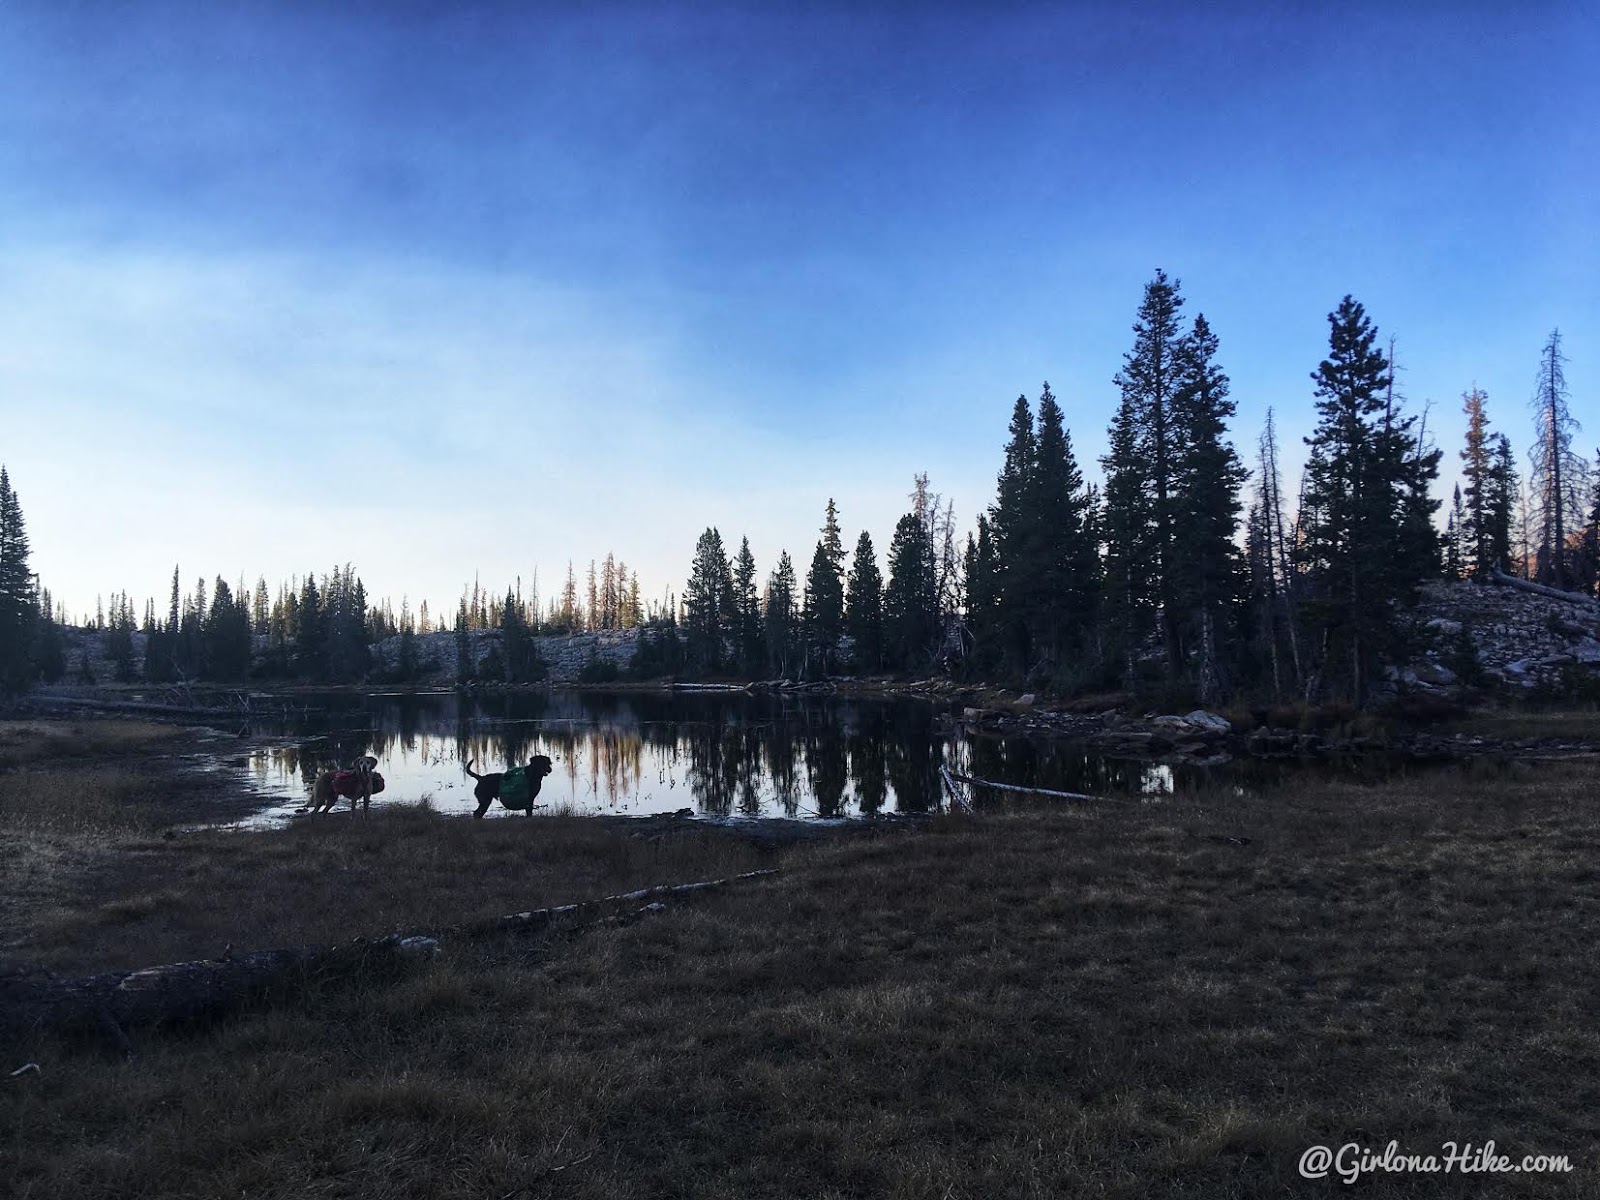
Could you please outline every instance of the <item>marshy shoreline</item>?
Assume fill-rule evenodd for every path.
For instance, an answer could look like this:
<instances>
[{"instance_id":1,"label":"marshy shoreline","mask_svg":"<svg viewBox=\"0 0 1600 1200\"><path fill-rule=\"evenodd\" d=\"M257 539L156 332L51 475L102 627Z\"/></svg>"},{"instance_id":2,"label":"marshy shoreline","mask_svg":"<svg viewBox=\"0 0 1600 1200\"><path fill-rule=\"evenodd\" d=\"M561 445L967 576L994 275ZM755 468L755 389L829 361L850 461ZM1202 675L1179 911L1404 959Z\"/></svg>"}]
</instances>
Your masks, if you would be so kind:
<instances>
[{"instance_id":1,"label":"marshy shoreline","mask_svg":"<svg viewBox=\"0 0 1600 1200\"><path fill-rule=\"evenodd\" d=\"M439 955L395 973L319 977L253 1008L200 1026L139 1032L132 1065L94 1036L41 1035L9 1048L14 1065L38 1064L0 1090L8 1140L0 1176L19 1197L369 1191L401 1196L564 1195L1258 1195L1301 1186L1295 1164L1306 1145L1364 1139L1411 1148L1494 1139L1504 1152L1569 1154L1582 1172L1595 1164L1592 997L1600 987L1597 768L1592 760L1472 766L1363 785L1339 778L1277 794L1180 794L1158 805L1084 804L1044 812L932 817L918 834L766 845L683 827L657 837L577 816L472 823L409 806L247 834L162 835L194 791L170 792L172 764L205 743L194 729L90 720L50 738L0 738L6 955L66 975L416 930L665 884L781 867L780 875L616 924L442 943ZM1572 1177L1523 1176L1518 1194L1571 1194ZM1372 1176L1373 1195L1407 1194L1405 1178ZM1444 1178L1441 1195L1477 1195L1473 1180Z\"/></svg>"}]
</instances>

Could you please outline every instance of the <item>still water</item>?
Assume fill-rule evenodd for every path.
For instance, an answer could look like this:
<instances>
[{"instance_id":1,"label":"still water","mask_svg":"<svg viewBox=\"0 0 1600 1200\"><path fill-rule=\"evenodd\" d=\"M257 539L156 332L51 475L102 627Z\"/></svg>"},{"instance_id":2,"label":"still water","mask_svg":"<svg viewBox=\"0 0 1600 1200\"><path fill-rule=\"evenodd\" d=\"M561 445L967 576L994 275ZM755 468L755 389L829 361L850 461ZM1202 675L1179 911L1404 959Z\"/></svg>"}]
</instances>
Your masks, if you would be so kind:
<instances>
[{"instance_id":1,"label":"still water","mask_svg":"<svg viewBox=\"0 0 1600 1200\"><path fill-rule=\"evenodd\" d=\"M536 753L555 761L538 799L545 810L642 815L687 809L704 816L829 818L928 811L939 804L941 763L959 773L1002 782L1076 792L1148 797L1193 789L1226 779L1229 770L1176 767L1100 757L1064 740L968 736L928 701L732 693L607 693L555 692L476 697L442 694L321 696L297 703L295 710L255 721L251 732L274 737L276 745L252 753L246 765L254 787L271 804L261 818L273 823L304 803L318 769L371 754L387 784L373 804L414 803L426 795L439 812L471 814L474 781L463 772L468 760L482 773L524 763ZM979 794L979 802L1001 803L997 793ZM496 804L490 815L512 816Z\"/></svg>"}]
</instances>

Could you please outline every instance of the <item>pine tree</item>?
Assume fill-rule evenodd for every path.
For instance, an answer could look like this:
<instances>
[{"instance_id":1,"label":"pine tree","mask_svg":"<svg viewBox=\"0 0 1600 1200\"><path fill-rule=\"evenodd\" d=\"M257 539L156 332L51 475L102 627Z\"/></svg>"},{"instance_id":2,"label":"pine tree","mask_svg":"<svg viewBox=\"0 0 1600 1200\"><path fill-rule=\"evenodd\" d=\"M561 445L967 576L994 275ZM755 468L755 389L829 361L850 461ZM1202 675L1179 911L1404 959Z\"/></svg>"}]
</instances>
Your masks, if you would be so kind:
<instances>
[{"instance_id":1,"label":"pine tree","mask_svg":"<svg viewBox=\"0 0 1600 1200\"><path fill-rule=\"evenodd\" d=\"M887 657L891 665L902 668L923 665L936 647L937 615L932 602L933 590L930 585L934 567L923 524L914 513L907 513L897 524L889 553L890 578L884 592L884 634Z\"/></svg>"},{"instance_id":2,"label":"pine tree","mask_svg":"<svg viewBox=\"0 0 1600 1200\"><path fill-rule=\"evenodd\" d=\"M600 607L597 589L597 578L595 561L591 559L587 574L586 601L586 615L585 628L591 631L600 627L601 618Z\"/></svg>"},{"instance_id":3,"label":"pine tree","mask_svg":"<svg viewBox=\"0 0 1600 1200\"><path fill-rule=\"evenodd\" d=\"M37 679L49 685L58 682L65 677L67 670L64 639L60 625L54 616L48 589L42 589L37 625L37 637L35 642L34 661Z\"/></svg>"},{"instance_id":4,"label":"pine tree","mask_svg":"<svg viewBox=\"0 0 1600 1200\"><path fill-rule=\"evenodd\" d=\"M754 679L766 674L766 648L759 593L756 582L757 575L756 566L747 537L742 537L733 572L735 598L737 655L741 674Z\"/></svg>"},{"instance_id":5,"label":"pine tree","mask_svg":"<svg viewBox=\"0 0 1600 1200\"><path fill-rule=\"evenodd\" d=\"M137 677L134 666L134 622L131 604L125 592L112 595L106 642L106 654L113 666L114 679L118 682L133 682Z\"/></svg>"},{"instance_id":6,"label":"pine tree","mask_svg":"<svg viewBox=\"0 0 1600 1200\"><path fill-rule=\"evenodd\" d=\"M1447 580L1456 581L1462 578L1465 563L1470 561L1471 544L1467 528L1467 516L1463 504L1460 484L1454 486L1452 506L1447 518L1445 537L1446 554L1445 563L1445 575Z\"/></svg>"},{"instance_id":7,"label":"pine tree","mask_svg":"<svg viewBox=\"0 0 1600 1200\"><path fill-rule=\"evenodd\" d=\"M1134 327L1134 344L1114 382L1122 391L1123 403L1117 418L1132 424L1131 445L1119 446L1114 431L1111 449L1121 476L1118 504L1129 498L1120 493L1135 489L1143 494L1123 532L1134 534L1131 545L1121 549L1149 563L1146 569L1169 678L1179 673L1181 654L1177 567L1175 561L1177 530L1176 487L1179 465L1184 453L1183 430L1174 411L1184 374L1181 358L1179 312L1183 304L1178 284L1159 270L1146 288ZM1127 599L1137 604L1141 598L1131 593ZM1108 487L1108 505L1113 501Z\"/></svg>"},{"instance_id":8,"label":"pine tree","mask_svg":"<svg viewBox=\"0 0 1600 1200\"><path fill-rule=\"evenodd\" d=\"M1180 621L1178 633L1186 664L1192 658L1199 699L1206 704L1216 703L1225 692L1225 658L1219 647L1231 637L1231 621L1241 573L1237 537L1241 504L1239 495L1248 474L1225 435L1236 406L1229 396L1229 380L1214 360L1219 342L1202 314L1198 314L1189 333L1178 345L1174 364L1177 380L1171 411L1175 445L1172 498L1176 527L1182 531L1171 547L1171 569L1175 577L1168 589Z\"/></svg>"},{"instance_id":9,"label":"pine tree","mask_svg":"<svg viewBox=\"0 0 1600 1200\"><path fill-rule=\"evenodd\" d=\"M462 684L474 679L476 672L470 628L470 617L467 598L464 594L458 607L454 628L454 637L456 652L456 673L458 684Z\"/></svg>"},{"instance_id":10,"label":"pine tree","mask_svg":"<svg viewBox=\"0 0 1600 1200\"><path fill-rule=\"evenodd\" d=\"M1148 548L1151 508L1145 485L1146 471L1141 455L1137 406L1126 390L1108 432L1108 452L1101 460L1105 481L1099 524L1103 551L1101 572L1103 617L1100 626L1109 636L1111 657L1116 660L1124 686L1133 686L1137 653L1154 624L1152 615L1156 590Z\"/></svg>"},{"instance_id":11,"label":"pine tree","mask_svg":"<svg viewBox=\"0 0 1600 1200\"><path fill-rule=\"evenodd\" d=\"M964 572L966 580L966 626L972 641L972 660L977 669L983 670L997 665L999 649L997 642L999 589L1000 584L991 531L987 517L981 513L977 516L977 535L969 537L964 559ZM1091 531L1085 529L1085 535L1093 546Z\"/></svg>"},{"instance_id":12,"label":"pine tree","mask_svg":"<svg viewBox=\"0 0 1600 1200\"><path fill-rule=\"evenodd\" d=\"M703 672L717 672L725 667L727 656L727 639L734 630L734 614L732 573L719 531L709 526L698 540L690 575L683 597L685 638L691 667Z\"/></svg>"},{"instance_id":13,"label":"pine tree","mask_svg":"<svg viewBox=\"0 0 1600 1200\"><path fill-rule=\"evenodd\" d=\"M34 677L39 627L39 600L36 583L29 564L30 547L19 498L12 488L6 468L0 464L0 695L16 694L25 689Z\"/></svg>"},{"instance_id":14,"label":"pine tree","mask_svg":"<svg viewBox=\"0 0 1600 1200\"><path fill-rule=\"evenodd\" d=\"M1026 395L1019 395L1014 405L1002 469L997 481L997 498L990 510L988 525L992 546L993 618L1002 656L1023 672L1033 661L1030 622L1031 604L1037 592L1033 567L1038 557L1034 544L1038 528L1031 489L1037 473L1038 449L1031 410Z\"/></svg>"},{"instance_id":15,"label":"pine tree","mask_svg":"<svg viewBox=\"0 0 1600 1200\"><path fill-rule=\"evenodd\" d=\"M1487 394L1475 385L1470 391L1463 393L1463 408L1467 418L1466 444L1460 455L1466 488L1462 497L1461 514L1456 523L1456 534L1462 544L1456 555L1463 571L1474 579L1485 580L1495 564L1490 527L1491 476L1494 469L1494 448L1488 435L1489 422L1485 410Z\"/></svg>"},{"instance_id":16,"label":"pine tree","mask_svg":"<svg viewBox=\"0 0 1600 1200\"><path fill-rule=\"evenodd\" d=\"M883 585L872 541L868 532L863 530L856 545L847 582L845 601L845 628L851 640L853 664L858 671L874 672L881 669L883 658Z\"/></svg>"},{"instance_id":17,"label":"pine tree","mask_svg":"<svg viewBox=\"0 0 1600 1200\"><path fill-rule=\"evenodd\" d=\"M1294 570L1290 548L1291 540L1284 520L1274 411L1269 407L1258 447L1259 471L1258 502L1263 544L1256 578L1263 583L1267 600L1264 631L1272 673L1274 698L1280 697L1286 684L1298 690L1301 679L1297 585L1298 577ZM1287 646L1287 662L1280 653L1280 642Z\"/></svg>"},{"instance_id":18,"label":"pine tree","mask_svg":"<svg viewBox=\"0 0 1600 1200\"><path fill-rule=\"evenodd\" d=\"M1032 479L1026 489L1026 559L1016 565L1015 573L1021 576L1021 614L1029 626L1029 642L1048 664L1057 669L1084 646L1095 603L1095 555L1084 524L1088 499L1060 408L1046 381L1039 403L1036 450Z\"/></svg>"},{"instance_id":19,"label":"pine tree","mask_svg":"<svg viewBox=\"0 0 1600 1200\"><path fill-rule=\"evenodd\" d=\"M1440 452L1426 450L1413 418L1402 415L1394 392L1390 359L1375 346L1376 334L1361 305L1348 296L1330 316L1330 354L1315 373L1319 425L1307 442L1311 450L1304 477L1301 555L1325 648L1322 665L1331 675L1341 676L1346 693L1358 704L1364 703L1373 669L1396 635L1390 607L1413 600L1416 583L1438 569L1438 537L1432 532L1431 513L1438 503L1427 499L1428 482L1436 475Z\"/></svg>"},{"instance_id":20,"label":"pine tree","mask_svg":"<svg viewBox=\"0 0 1600 1200\"><path fill-rule=\"evenodd\" d=\"M1398 590L1394 593L1408 604L1414 602L1416 585L1425 579L1439 579L1443 570L1443 539L1436 529L1435 515L1442 502L1431 498L1430 487L1437 475L1443 451L1431 445L1427 436L1426 421L1430 405L1425 403L1420 421L1402 415L1403 399L1395 391L1395 338L1389 337L1390 383L1386 394L1380 461L1392 464L1398 519L1395 561L1386 564Z\"/></svg>"},{"instance_id":21,"label":"pine tree","mask_svg":"<svg viewBox=\"0 0 1600 1200\"><path fill-rule=\"evenodd\" d=\"M295 640L295 660L298 671L313 678L322 678L326 673L327 630L324 618L322 599L312 574L308 573L299 595L297 629Z\"/></svg>"},{"instance_id":22,"label":"pine tree","mask_svg":"<svg viewBox=\"0 0 1600 1200\"><path fill-rule=\"evenodd\" d=\"M1592 483L1582 545L1583 564L1582 583L1590 594L1600 596L1600 451L1597 451L1595 470L1591 477Z\"/></svg>"},{"instance_id":23,"label":"pine tree","mask_svg":"<svg viewBox=\"0 0 1600 1200\"><path fill-rule=\"evenodd\" d=\"M783 551L767 584L764 611L768 659L778 675L786 678L795 674L797 637L796 600L797 579L788 551Z\"/></svg>"},{"instance_id":24,"label":"pine tree","mask_svg":"<svg viewBox=\"0 0 1600 1200\"><path fill-rule=\"evenodd\" d=\"M523 683L535 681L543 676L543 665L523 610L514 593L509 590L500 614L501 646L504 675L507 683Z\"/></svg>"},{"instance_id":25,"label":"pine tree","mask_svg":"<svg viewBox=\"0 0 1600 1200\"><path fill-rule=\"evenodd\" d=\"M566 579L562 592L559 620L568 632L573 632L578 628L577 593L572 561L569 559Z\"/></svg>"},{"instance_id":26,"label":"pine tree","mask_svg":"<svg viewBox=\"0 0 1600 1200\"><path fill-rule=\"evenodd\" d=\"M830 498L827 505L825 523L805 582L803 618L805 642L805 673L817 676L826 675L835 668L839 639L843 632L844 612L843 564L845 559L834 501Z\"/></svg>"},{"instance_id":27,"label":"pine tree","mask_svg":"<svg viewBox=\"0 0 1600 1200\"><path fill-rule=\"evenodd\" d=\"M1513 531L1521 488L1509 439L1502 433L1497 437L1490 472L1486 486L1485 517L1487 524L1486 539L1488 551L1488 562L1491 569L1509 573L1512 567Z\"/></svg>"},{"instance_id":28,"label":"pine tree","mask_svg":"<svg viewBox=\"0 0 1600 1200\"><path fill-rule=\"evenodd\" d=\"M216 681L235 681L244 679L249 673L251 663L250 616L244 600L236 601L227 583L220 576L216 579L210 608L204 630L204 646L201 660L203 678Z\"/></svg>"},{"instance_id":29,"label":"pine tree","mask_svg":"<svg viewBox=\"0 0 1600 1200\"><path fill-rule=\"evenodd\" d=\"M1565 535L1581 508L1582 465L1572 450L1573 434L1581 427L1570 415L1560 332L1554 330L1543 349L1532 403L1536 418L1536 435L1531 457L1530 481L1535 492L1540 532L1538 579L1559 588L1566 588L1570 573Z\"/></svg>"}]
</instances>

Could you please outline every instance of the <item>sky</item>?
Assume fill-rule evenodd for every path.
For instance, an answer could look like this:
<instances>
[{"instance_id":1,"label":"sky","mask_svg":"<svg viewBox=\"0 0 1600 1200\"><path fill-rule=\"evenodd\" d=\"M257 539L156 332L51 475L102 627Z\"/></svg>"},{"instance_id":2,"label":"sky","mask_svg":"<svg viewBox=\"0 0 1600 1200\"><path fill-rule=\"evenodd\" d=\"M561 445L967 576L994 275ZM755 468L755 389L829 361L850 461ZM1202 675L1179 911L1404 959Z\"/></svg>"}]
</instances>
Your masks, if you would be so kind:
<instances>
[{"instance_id":1,"label":"sky","mask_svg":"<svg viewBox=\"0 0 1600 1200\"><path fill-rule=\"evenodd\" d=\"M1462 439L1461 392L1482 386L1492 425L1525 457L1540 348L1559 327L1582 454L1600 445L1600 5L1588 4L532 4L94 3L0 0L0 457L21 500L40 581L75 615L117 590L164 607L172 576L279 581L352 563L372 594L448 611L474 577L498 594L518 578L544 595L610 551L638 572L646 599L681 591L699 532L716 525L731 551L747 535L763 579L785 549L804 572L832 497L849 547L866 528L882 557L919 471L952 505L962 534L992 501L1013 401L1049 385L1063 405L1079 463L1095 479L1141 292L1158 267L1181 282L1187 315L1206 314L1239 409L1231 433L1248 462L1270 406L1293 483L1314 418L1311 374L1327 350L1327 315L1348 292L1397 345L1401 388L1446 453L1446 497Z\"/></svg>"}]
</instances>

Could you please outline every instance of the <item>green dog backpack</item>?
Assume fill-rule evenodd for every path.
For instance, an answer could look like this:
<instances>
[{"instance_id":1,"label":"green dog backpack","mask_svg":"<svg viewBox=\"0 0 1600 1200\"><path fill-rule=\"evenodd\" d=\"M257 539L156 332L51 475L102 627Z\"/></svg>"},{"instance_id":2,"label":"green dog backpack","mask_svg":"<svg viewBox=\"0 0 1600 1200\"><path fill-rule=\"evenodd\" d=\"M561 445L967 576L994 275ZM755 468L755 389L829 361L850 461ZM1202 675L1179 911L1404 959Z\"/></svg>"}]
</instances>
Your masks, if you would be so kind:
<instances>
[{"instance_id":1,"label":"green dog backpack","mask_svg":"<svg viewBox=\"0 0 1600 1200\"><path fill-rule=\"evenodd\" d=\"M530 802L529 789L525 768L517 767L503 772L500 791L500 802L507 808L527 808Z\"/></svg>"}]
</instances>

